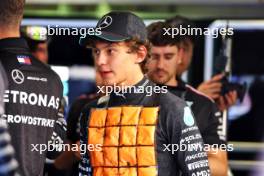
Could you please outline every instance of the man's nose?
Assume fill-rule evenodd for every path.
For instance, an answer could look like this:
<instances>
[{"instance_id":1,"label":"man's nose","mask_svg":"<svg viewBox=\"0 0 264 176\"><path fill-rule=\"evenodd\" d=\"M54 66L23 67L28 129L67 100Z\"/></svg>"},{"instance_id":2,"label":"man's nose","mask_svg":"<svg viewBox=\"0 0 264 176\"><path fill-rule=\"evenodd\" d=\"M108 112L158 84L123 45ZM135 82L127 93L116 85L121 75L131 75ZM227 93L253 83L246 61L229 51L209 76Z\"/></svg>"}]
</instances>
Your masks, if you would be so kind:
<instances>
[{"instance_id":1,"label":"man's nose","mask_svg":"<svg viewBox=\"0 0 264 176\"><path fill-rule=\"evenodd\" d=\"M164 63L163 59L159 59L157 63L157 68L162 69L164 68Z\"/></svg>"},{"instance_id":2,"label":"man's nose","mask_svg":"<svg viewBox=\"0 0 264 176\"><path fill-rule=\"evenodd\" d=\"M99 66L107 64L107 58L104 54L100 53L96 58L96 64Z\"/></svg>"}]
</instances>

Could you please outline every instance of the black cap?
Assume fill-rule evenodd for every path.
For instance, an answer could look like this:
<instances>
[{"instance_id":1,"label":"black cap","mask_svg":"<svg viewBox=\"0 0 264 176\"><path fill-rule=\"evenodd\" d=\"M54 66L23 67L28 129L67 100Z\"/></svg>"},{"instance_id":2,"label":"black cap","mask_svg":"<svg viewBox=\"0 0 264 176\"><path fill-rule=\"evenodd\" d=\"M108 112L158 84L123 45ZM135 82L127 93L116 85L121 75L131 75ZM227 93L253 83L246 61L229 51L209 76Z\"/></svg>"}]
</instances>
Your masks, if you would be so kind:
<instances>
[{"instance_id":1,"label":"black cap","mask_svg":"<svg viewBox=\"0 0 264 176\"><path fill-rule=\"evenodd\" d=\"M134 37L136 37L141 41L143 42L147 40L147 34L146 27L142 19L130 12L121 12L115 11L107 14L102 17L98 22L96 26L96 28L101 28L101 35L89 35L87 34L85 38L80 38L80 44L81 46L85 46L89 45L90 41L96 39L94 38L98 38L111 42L118 42L130 39Z\"/></svg>"}]
</instances>

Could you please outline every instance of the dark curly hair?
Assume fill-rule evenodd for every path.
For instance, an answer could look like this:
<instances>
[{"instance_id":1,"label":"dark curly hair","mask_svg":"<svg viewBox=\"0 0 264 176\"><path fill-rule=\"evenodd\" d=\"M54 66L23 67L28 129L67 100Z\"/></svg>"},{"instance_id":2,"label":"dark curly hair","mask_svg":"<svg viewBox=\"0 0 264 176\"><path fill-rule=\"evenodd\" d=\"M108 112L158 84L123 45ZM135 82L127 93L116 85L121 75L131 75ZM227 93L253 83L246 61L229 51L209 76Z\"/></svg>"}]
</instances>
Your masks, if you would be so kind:
<instances>
[{"instance_id":1,"label":"dark curly hair","mask_svg":"<svg viewBox=\"0 0 264 176\"><path fill-rule=\"evenodd\" d=\"M166 20L165 22L169 24L170 25L175 28L179 28L181 26L184 28L195 28L196 26L192 21L185 17L178 15L175 16ZM195 35L189 35L185 34L187 35L181 36L180 40L184 45L188 45L188 41L189 41L194 45L196 41L197 40Z\"/></svg>"},{"instance_id":2,"label":"dark curly hair","mask_svg":"<svg viewBox=\"0 0 264 176\"><path fill-rule=\"evenodd\" d=\"M174 45L179 46L180 41L179 38L181 36L175 36L173 39L171 35L164 35L165 33L165 29L173 28L172 27L172 26L165 22L159 21L160 22L155 22L151 24L147 27L148 37L149 40L151 44L155 46L159 46Z\"/></svg>"}]
</instances>

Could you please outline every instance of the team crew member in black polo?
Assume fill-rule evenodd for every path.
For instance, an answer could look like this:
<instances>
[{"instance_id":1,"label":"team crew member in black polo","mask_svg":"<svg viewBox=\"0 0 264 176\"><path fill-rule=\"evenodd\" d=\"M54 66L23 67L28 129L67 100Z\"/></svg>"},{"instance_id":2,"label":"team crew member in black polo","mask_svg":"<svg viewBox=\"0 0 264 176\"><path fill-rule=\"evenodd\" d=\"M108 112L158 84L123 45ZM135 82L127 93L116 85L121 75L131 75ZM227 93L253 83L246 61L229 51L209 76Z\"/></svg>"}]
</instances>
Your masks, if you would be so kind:
<instances>
[{"instance_id":1,"label":"team crew member in black polo","mask_svg":"<svg viewBox=\"0 0 264 176\"><path fill-rule=\"evenodd\" d=\"M59 175L63 176L64 174L62 171L58 170L54 164L57 157L62 153L61 149L62 149L61 145L66 143L66 136L67 128L66 121L64 118L64 112L67 104L65 99L63 98L61 101L58 115L58 118L55 124L55 129L53 133L49 142L53 144L52 145L56 146L56 150L47 152L47 156L45 165L44 170L44 175ZM49 59L48 56L48 44L50 40L48 37L47 32L47 28L42 26L26 26L21 29L21 36L26 40L30 50L31 54L37 59L42 62L46 64L48 64Z\"/></svg>"},{"instance_id":2,"label":"team crew member in black polo","mask_svg":"<svg viewBox=\"0 0 264 176\"><path fill-rule=\"evenodd\" d=\"M232 106L237 102L237 92L235 91L230 91L224 95L221 95L221 89L222 85L221 80L223 78L224 74L218 74L214 76L209 80L203 82L198 85L197 90L203 93L214 100L217 105L219 110L222 111L226 110ZM195 42L197 37L196 35L192 35L187 33L186 35L180 37L180 44L183 50L183 52L182 57L177 65L177 74L179 77L183 74L182 73L189 69L190 66L193 58L193 54L195 45ZM173 28L196 28L195 24L189 19L185 17L179 15L175 15L177 16L167 19L166 18L166 22L170 24ZM225 122L226 120L226 115L223 115L223 118ZM226 131L225 133L221 135L226 135ZM222 124L225 125L227 124Z\"/></svg>"},{"instance_id":3,"label":"team crew member in black polo","mask_svg":"<svg viewBox=\"0 0 264 176\"><path fill-rule=\"evenodd\" d=\"M208 144L212 147L210 151L207 152L211 171L213 176L223 176L227 174L227 148L225 138L226 137L220 134L223 129L221 122L222 118L221 114L216 105L212 100L203 94L199 92L179 79L176 79L177 65L182 55L182 49L180 45L179 35L178 38L171 38L171 36L167 36L163 35L163 29L171 27L167 23L163 22L155 22L148 26L148 37L151 43L152 43L151 58L147 60L146 65L147 74L149 78L157 84L166 85L169 91L175 95L185 100L192 110L198 126L200 130L205 144Z\"/></svg>"},{"instance_id":4,"label":"team crew member in black polo","mask_svg":"<svg viewBox=\"0 0 264 176\"><path fill-rule=\"evenodd\" d=\"M62 98L62 85L60 79L56 73L52 71L49 67L36 59L30 54L28 47L24 39L19 38L19 28L23 14L24 0L1 0L0 7L0 60L2 63L8 79L9 85L4 94L5 110L5 114L1 117L8 122L10 134L12 138L12 143L15 150L15 156L19 164L18 173L24 176L37 176L42 175L48 144L48 140L50 139L54 129L54 125L56 120L61 98ZM42 150L40 152L40 145L42 146Z\"/></svg>"}]
</instances>

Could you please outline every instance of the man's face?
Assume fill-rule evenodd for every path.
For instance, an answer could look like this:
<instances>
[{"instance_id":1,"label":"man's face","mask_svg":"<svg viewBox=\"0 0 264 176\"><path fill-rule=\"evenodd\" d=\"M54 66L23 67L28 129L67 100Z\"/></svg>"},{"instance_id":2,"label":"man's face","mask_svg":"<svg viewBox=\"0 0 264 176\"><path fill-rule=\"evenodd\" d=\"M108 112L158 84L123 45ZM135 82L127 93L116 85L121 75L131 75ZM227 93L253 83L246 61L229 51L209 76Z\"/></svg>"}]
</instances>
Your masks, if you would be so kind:
<instances>
[{"instance_id":1,"label":"man's face","mask_svg":"<svg viewBox=\"0 0 264 176\"><path fill-rule=\"evenodd\" d=\"M168 85L175 86L176 82L175 78L176 78L177 63L180 56L180 54L179 50L177 46L165 45L167 46L153 46L152 48L151 57L148 61L146 65L146 67L148 71L148 75L151 80L159 84L163 84Z\"/></svg>"},{"instance_id":2,"label":"man's face","mask_svg":"<svg viewBox=\"0 0 264 176\"><path fill-rule=\"evenodd\" d=\"M136 53L131 53L129 47L123 42L110 43L104 42L96 42L95 46L93 49L93 55L95 62L96 69L98 72L100 76L102 81L102 85L132 85L133 75L133 71L136 63L135 62L137 55Z\"/></svg>"},{"instance_id":3,"label":"man's face","mask_svg":"<svg viewBox=\"0 0 264 176\"><path fill-rule=\"evenodd\" d=\"M39 43L37 46L36 50L32 53L34 57L35 57L42 62L47 64L48 62L48 46L47 42L43 43Z\"/></svg>"}]
</instances>

